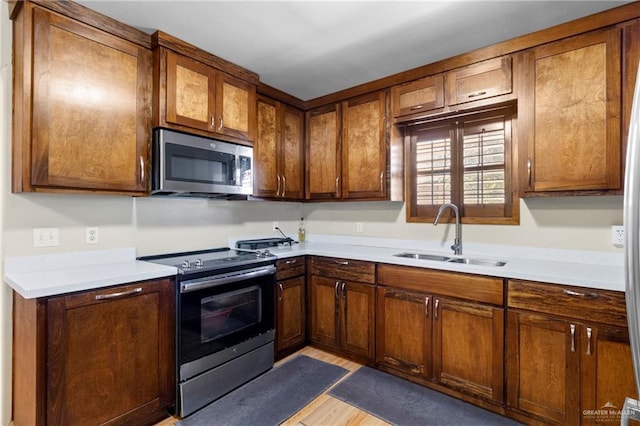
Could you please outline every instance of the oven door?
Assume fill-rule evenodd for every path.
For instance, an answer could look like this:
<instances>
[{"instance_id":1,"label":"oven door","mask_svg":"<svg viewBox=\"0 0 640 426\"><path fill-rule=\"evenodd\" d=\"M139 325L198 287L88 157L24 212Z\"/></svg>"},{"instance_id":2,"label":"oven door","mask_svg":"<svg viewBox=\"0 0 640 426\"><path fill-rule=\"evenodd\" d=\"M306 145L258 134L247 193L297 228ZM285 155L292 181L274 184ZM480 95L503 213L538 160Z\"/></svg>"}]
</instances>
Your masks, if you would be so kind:
<instances>
[{"instance_id":1,"label":"oven door","mask_svg":"<svg viewBox=\"0 0 640 426\"><path fill-rule=\"evenodd\" d=\"M275 283L275 267L270 265L219 275L181 282L178 307L178 360L180 372L180 380L185 380L249 351L273 341L275 317L274 289Z\"/></svg>"}]
</instances>

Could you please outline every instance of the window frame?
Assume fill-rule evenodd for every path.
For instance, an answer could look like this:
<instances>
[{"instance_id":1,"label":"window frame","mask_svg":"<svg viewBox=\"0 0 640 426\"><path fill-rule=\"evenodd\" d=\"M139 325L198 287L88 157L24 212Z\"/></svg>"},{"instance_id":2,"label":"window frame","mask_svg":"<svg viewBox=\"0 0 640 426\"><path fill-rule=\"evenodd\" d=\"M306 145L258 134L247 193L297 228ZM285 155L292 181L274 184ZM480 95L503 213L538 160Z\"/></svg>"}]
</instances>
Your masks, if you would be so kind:
<instances>
[{"instance_id":1,"label":"window frame","mask_svg":"<svg viewBox=\"0 0 640 426\"><path fill-rule=\"evenodd\" d=\"M487 108L460 114L440 116L405 124L404 128L405 160L406 170L405 181L406 223L420 223L433 222L441 204L417 205L417 166L416 151L417 133L448 126L451 140L451 154L450 179L451 185L457 185L457 189L451 188L450 201L459 207L461 222L469 224L519 225L519 208L517 146L516 108L513 103L492 108ZM504 167L505 171L505 204L463 204L464 171L462 147L464 124L487 120L493 117L502 117L505 125ZM455 219L449 211L447 216L442 216L442 221L451 222ZM503 215L496 215L497 210L502 211Z\"/></svg>"}]
</instances>

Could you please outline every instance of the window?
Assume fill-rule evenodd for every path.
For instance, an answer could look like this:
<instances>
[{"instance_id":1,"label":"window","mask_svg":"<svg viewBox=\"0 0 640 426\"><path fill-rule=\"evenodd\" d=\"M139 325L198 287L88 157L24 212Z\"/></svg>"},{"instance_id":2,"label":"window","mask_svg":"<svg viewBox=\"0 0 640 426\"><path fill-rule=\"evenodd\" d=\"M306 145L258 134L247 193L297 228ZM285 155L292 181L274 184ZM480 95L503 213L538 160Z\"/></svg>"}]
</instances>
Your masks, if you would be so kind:
<instances>
[{"instance_id":1,"label":"window","mask_svg":"<svg viewBox=\"0 0 640 426\"><path fill-rule=\"evenodd\" d=\"M405 136L409 143L407 170L407 222L424 222L433 221L440 205L447 203L457 204L464 223L515 224L519 222L518 198L514 190L516 174L513 169L515 156L512 152L512 128L513 112L511 108L505 107L490 111L414 124L405 127Z\"/></svg>"}]
</instances>

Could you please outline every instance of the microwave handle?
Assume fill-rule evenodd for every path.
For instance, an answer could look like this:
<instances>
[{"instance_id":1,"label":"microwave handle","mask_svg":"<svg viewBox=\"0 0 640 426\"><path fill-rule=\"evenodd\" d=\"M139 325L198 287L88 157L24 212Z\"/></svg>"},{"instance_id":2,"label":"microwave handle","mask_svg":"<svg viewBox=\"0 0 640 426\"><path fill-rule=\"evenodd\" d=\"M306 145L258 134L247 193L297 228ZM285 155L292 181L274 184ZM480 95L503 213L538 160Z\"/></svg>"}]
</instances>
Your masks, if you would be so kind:
<instances>
[{"instance_id":1,"label":"microwave handle","mask_svg":"<svg viewBox=\"0 0 640 426\"><path fill-rule=\"evenodd\" d=\"M235 156L235 177L234 185L239 186L241 183L240 156L241 155L237 154Z\"/></svg>"}]
</instances>

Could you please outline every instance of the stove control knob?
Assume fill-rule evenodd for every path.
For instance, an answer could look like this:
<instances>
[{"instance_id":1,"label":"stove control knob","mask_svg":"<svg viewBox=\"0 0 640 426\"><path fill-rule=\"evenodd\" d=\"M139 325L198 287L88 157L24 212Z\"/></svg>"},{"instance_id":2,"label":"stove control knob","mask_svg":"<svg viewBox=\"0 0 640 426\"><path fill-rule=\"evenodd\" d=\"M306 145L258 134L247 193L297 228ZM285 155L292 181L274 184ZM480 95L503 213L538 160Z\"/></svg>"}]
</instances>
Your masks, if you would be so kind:
<instances>
[{"instance_id":1,"label":"stove control knob","mask_svg":"<svg viewBox=\"0 0 640 426\"><path fill-rule=\"evenodd\" d=\"M201 268L203 267L203 263L202 259L198 258L193 262L195 263L195 267L197 268Z\"/></svg>"},{"instance_id":2,"label":"stove control knob","mask_svg":"<svg viewBox=\"0 0 640 426\"><path fill-rule=\"evenodd\" d=\"M267 249L265 249L263 253L263 257L267 257L271 256L271 254L269 250Z\"/></svg>"},{"instance_id":3,"label":"stove control knob","mask_svg":"<svg viewBox=\"0 0 640 426\"><path fill-rule=\"evenodd\" d=\"M189 260L184 260L181 265L182 268L185 269L190 269L191 266Z\"/></svg>"}]
</instances>

